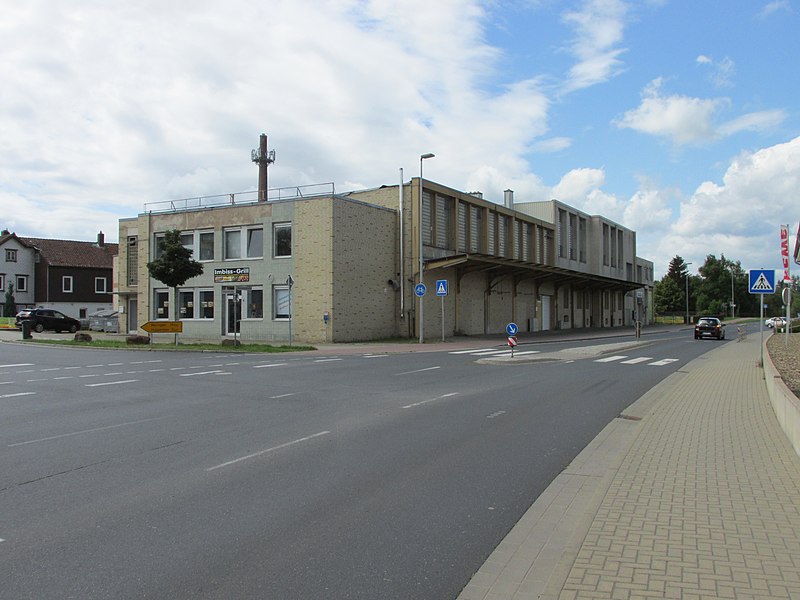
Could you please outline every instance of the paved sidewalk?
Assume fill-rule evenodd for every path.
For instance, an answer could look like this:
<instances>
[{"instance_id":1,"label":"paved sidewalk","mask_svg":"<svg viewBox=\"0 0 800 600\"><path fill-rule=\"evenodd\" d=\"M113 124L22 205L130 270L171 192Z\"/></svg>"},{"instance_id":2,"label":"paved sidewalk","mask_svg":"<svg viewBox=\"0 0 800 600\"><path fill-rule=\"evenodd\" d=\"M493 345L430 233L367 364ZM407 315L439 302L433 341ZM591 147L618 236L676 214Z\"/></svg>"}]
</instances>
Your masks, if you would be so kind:
<instances>
[{"instance_id":1,"label":"paved sidewalk","mask_svg":"<svg viewBox=\"0 0 800 600\"><path fill-rule=\"evenodd\" d=\"M781 431L768 399L762 371L757 365L760 355L759 335L725 344L696 359L659 384L613 421L542 494L460 594L459 600L608 599L668 598L699 599L735 598L739 599L800 598L800 460Z\"/></svg>"}]
</instances>

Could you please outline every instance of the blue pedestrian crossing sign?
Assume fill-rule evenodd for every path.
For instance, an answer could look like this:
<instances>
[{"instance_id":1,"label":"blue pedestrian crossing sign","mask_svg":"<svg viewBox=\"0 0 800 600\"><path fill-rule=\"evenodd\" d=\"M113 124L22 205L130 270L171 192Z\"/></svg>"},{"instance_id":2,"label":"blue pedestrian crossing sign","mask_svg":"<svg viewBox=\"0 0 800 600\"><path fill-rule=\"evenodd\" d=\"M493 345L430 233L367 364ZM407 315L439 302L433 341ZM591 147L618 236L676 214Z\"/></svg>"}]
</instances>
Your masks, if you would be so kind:
<instances>
[{"instance_id":1,"label":"blue pedestrian crossing sign","mask_svg":"<svg viewBox=\"0 0 800 600\"><path fill-rule=\"evenodd\" d=\"M436 292L437 296L448 296L448 280L436 280Z\"/></svg>"},{"instance_id":2,"label":"blue pedestrian crossing sign","mask_svg":"<svg viewBox=\"0 0 800 600\"><path fill-rule=\"evenodd\" d=\"M775 271L771 269L762 269L758 270L749 270L749 293L754 294L773 294L775 291Z\"/></svg>"}]
</instances>

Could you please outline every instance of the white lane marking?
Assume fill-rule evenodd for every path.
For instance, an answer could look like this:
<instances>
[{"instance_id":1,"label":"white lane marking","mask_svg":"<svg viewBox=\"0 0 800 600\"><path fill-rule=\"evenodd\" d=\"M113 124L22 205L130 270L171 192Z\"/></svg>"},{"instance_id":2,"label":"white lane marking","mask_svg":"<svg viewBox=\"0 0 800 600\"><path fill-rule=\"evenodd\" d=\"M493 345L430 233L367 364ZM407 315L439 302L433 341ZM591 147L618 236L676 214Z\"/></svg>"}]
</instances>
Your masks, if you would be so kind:
<instances>
[{"instance_id":1,"label":"white lane marking","mask_svg":"<svg viewBox=\"0 0 800 600\"><path fill-rule=\"evenodd\" d=\"M18 373L28 373L35 372L35 369L28 369L30 370L26 370L18 371Z\"/></svg>"},{"instance_id":2,"label":"white lane marking","mask_svg":"<svg viewBox=\"0 0 800 600\"><path fill-rule=\"evenodd\" d=\"M212 364L207 366L210 367L214 367L214 368L218 367L222 367L224 365L221 363L217 363L219 364Z\"/></svg>"},{"instance_id":3,"label":"white lane marking","mask_svg":"<svg viewBox=\"0 0 800 600\"><path fill-rule=\"evenodd\" d=\"M5 398L19 397L21 396L34 395L37 393L35 392L21 392L19 393L12 393L10 394L0 395L0 399Z\"/></svg>"},{"instance_id":4,"label":"white lane marking","mask_svg":"<svg viewBox=\"0 0 800 600\"><path fill-rule=\"evenodd\" d=\"M477 356L481 356L498 355L503 354L510 353L510 349L495 349L493 350L486 350L474 352L473 351L472 355Z\"/></svg>"},{"instance_id":5,"label":"white lane marking","mask_svg":"<svg viewBox=\"0 0 800 600\"><path fill-rule=\"evenodd\" d=\"M87 365L86 368L95 368L104 366L106 365L96 364L94 365Z\"/></svg>"},{"instance_id":6,"label":"white lane marking","mask_svg":"<svg viewBox=\"0 0 800 600\"><path fill-rule=\"evenodd\" d=\"M83 367L79 366L70 366L68 367L64 367L64 370L69 370L80 369Z\"/></svg>"},{"instance_id":7,"label":"white lane marking","mask_svg":"<svg viewBox=\"0 0 800 600\"><path fill-rule=\"evenodd\" d=\"M669 358L668 359L664 359L662 360L649 363L649 366L664 366L677 361L680 359Z\"/></svg>"},{"instance_id":8,"label":"white lane marking","mask_svg":"<svg viewBox=\"0 0 800 600\"><path fill-rule=\"evenodd\" d=\"M5 381L7 382L0 382L0 385L4 385L14 383L10 381Z\"/></svg>"},{"instance_id":9,"label":"white lane marking","mask_svg":"<svg viewBox=\"0 0 800 600\"><path fill-rule=\"evenodd\" d=\"M170 371L183 370L187 368L185 367L174 367L169 369Z\"/></svg>"},{"instance_id":10,"label":"white lane marking","mask_svg":"<svg viewBox=\"0 0 800 600\"><path fill-rule=\"evenodd\" d=\"M507 411L498 411L496 412L491 414L486 417L488 419L493 419L500 416L507 413L505 412Z\"/></svg>"},{"instance_id":11,"label":"white lane marking","mask_svg":"<svg viewBox=\"0 0 800 600\"><path fill-rule=\"evenodd\" d=\"M400 375L413 374L427 371L439 369L442 368L439 366L435 366L433 367L425 368L417 370L399 373L396 375Z\"/></svg>"},{"instance_id":12,"label":"white lane marking","mask_svg":"<svg viewBox=\"0 0 800 600\"><path fill-rule=\"evenodd\" d=\"M157 368L159 369L149 369L148 372L162 372L166 370L162 368Z\"/></svg>"},{"instance_id":13,"label":"white lane marking","mask_svg":"<svg viewBox=\"0 0 800 600\"><path fill-rule=\"evenodd\" d=\"M6 540L2 538L0 538L0 543L5 542Z\"/></svg>"},{"instance_id":14,"label":"white lane marking","mask_svg":"<svg viewBox=\"0 0 800 600\"><path fill-rule=\"evenodd\" d=\"M85 375L80 375L79 378L92 378L99 377L102 375L98 374L83 374Z\"/></svg>"},{"instance_id":15,"label":"white lane marking","mask_svg":"<svg viewBox=\"0 0 800 600\"><path fill-rule=\"evenodd\" d=\"M155 363L159 363L164 362L160 359L153 359L155 360L151 360L143 361L148 364Z\"/></svg>"},{"instance_id":16,"label":"white lane marking","mask_svg":"<svg viewBox=\"0 0 800 600\"><path fill-rule=\"evenodd\" d=\"M6 364L0 365L0 368L8 368L17 367L28 366L32 366L35 364L31 363L17 363L13 364Z\"/></svg>"},{"instance_id":17,"label":"white lane marking","mask_svg":"<svg viewBox=\"0 0 800 600\"><path fill-rule=\"evenodd\" d=\"M53 380L62 380L75 378L72 376L57 376L59 377L54 377Z\"/></svg>"},{"instance_id":18,"label":"white lane marking","mask_svg":"<svg viewBox=\"0 0 800 600\"><path fill-rule=\"evenodd\" d=\"M134 365L135 364L141 364L145 361L133 361L128 364L130 364Z\"/></svg>"},{"instance_id":19,"label":"white lane marking","mask_svg":"<svg viewBox=\"0 0 800 600\"><path fill-rule=\"evenodd\" d=\"M42 369L39 371L43 372L56 371L61 370L60 366L59 368L48 368Z\"/></svg>"},{"instance_id":20,"label":"white lane marking","mask_svg":"<svg viewBox=\"0 0 800 600\"><path fill-rule=\"evenodd\" d=\"M254 365L253 368L266 368L280 366L284 366L288 363L272 363L270 364Z\"/></svg>"},{"instance_id":21,"label":"white lane marking","mask_svg":"<svg viewBox=\"0 0 800 600\"><path fill-rule=\"evenodd\" d=\"M241 364L238 362L234 362L230 363L225 363L224 366L235 366Z\"/></svg>"},{"instance_id":22,"label":"white lane marking","mask_svg":"<svg viewBox=\"0 0 800 600\"><path fill-rule=\"evenodd\" d=\"M623 361L619 364L636 364L653 360L653 357L639 357L624 361Z\"/></svg>"},{"instance_id":23,"label":"white lane marking","mask_svg":"<svg viewBox=\"0 0 800 600\"><path fill-rule=\"evenodd\" d=\"M219 370L215 370L211 371L197 372L182 374L179 375L182 377L188 377L200 375L217 374L224 374Z\"/></svg>"},{"instance_id":24,"label":"white lane marking","mask_svg":"<svg viewBox=\"0 0 800 600\"><path fill-rule=\"evenodd\" d=\"M600 359L595 360L594 362L604 363L609 362L618 361L627 358L627 356L619 355L614 355L616 356L612 356Z\"/></svg>"},{"instance_id":25,"label":"white lane marking","mask_svg":"<svg viewBox=\"0 0 800 600\"><path fill-rule=\"evenodd\" d=\"M491 348L484 348L482 349L470 349L466 350L454 351L449 352L449 354L464 354L476 352L487 351L494 350Z\"/></svg>"},{"instance_id":26,"label":"white lane marking","mask_svg":"<svg viewBox=\"0 0 800 600\"><path fill-rule=\"evenodd\" d=\"M107 366L120 366L124 364L125 363L118 362L120 363L109 363L105 365Z\"/></svg>"},{"instance_id":27,"label":"white lane marking","mask_svg":"<svg viewBox=\"0 0 800 600\"><path fill-rule=\"evenodd\" d=\"M114 376L121 375L124 373L120 372L110 372L108 373L104 373L103 376Z\"/></svg>"},{"instance_id":28,"label":"white lane marking","mask_svg":"<svg viewBox=\"0 0 800 600\"><path fill-rule=\"evenodd\" d=\"M459 393L455 392L454 393L450 393L442 395L438 397L407 405L402 407L404 409L415 407L429 403L434 402L439 400L457 395Z\"/></svg>"},{"instance_id":29,"label":"white lane marking","mask_svg":"<svg viewBox=\"0 0 800 600\"><path fill-rule=\"evenodd\" d=\"M376 355L372 354L366 354L368 355L363 355L364 358L384 358L390 356L387 354L380 354Z\"/></svg>"},{"instance_id":30,"label":"white lane marking","mask_svg":"<svg viewBox=\"0 0 800 600\"><path fill-rule=\"evenodd\" d=\"M288 447L322 436L330 434L330 431L324 431L298 439L247 455L206 469L207 473L208 472L235 464L271 452Z\"/></svg>"},{"instance_id":31,"label":"white lane marking","mask_svg":"<svg viewBox=\"0 0 800 600\"><path fill-rule=\"evenodd\" d=\"M137 382L137 379L133 379L131 380L125 380L109 382L105 382L92 384L85 384L85 387L96 387L113 385L117 385L130 383Z\"/></svg>"},{"instance_id":32,"label":"white lane marking","mask_svg":"<svg viewBox=\"0 0 800 600\"><path fill-rule=\"evenodd\" d=\"M295 395L297 395L297 393L284 393L286 394L277 395L269 397L271 399L278 399L288 397Z\"/></svg>"},{"instance_id":33,"label":"white lane marking","mask_svg":"<svg viewBox=\"0 0 800 600\"><path fill-rule=\"evenodd\" d=\"M101 427L84 430L42 438L20 442L8 445L8 447L14 447L47 441L89 433L117 428L152 421L161 419L163 417L157 417L127 422Z\"/></svg>"},{"instance_id":34,"label":"white lane marking","mask_svg":"<svg viewBox=\"0 0 800 600\"><path fill-rule=\"evenodd\" d=\"M35 379L29 379L25 381L27 382L34 382L47 381L50 379L46 378L39 378Z\"/></svg>"},{"instance_id":35,"label":"white lane marking","mask_svg":"<svg viewBox=\"0 0 800 600\"><path fill-rule=\"evenodd\" d=\"M329 362L340 361L344 359L338 358L328 358L326 359L318 359L313 362L317 362L315 363Z\"/></svg>"}]
</instances>

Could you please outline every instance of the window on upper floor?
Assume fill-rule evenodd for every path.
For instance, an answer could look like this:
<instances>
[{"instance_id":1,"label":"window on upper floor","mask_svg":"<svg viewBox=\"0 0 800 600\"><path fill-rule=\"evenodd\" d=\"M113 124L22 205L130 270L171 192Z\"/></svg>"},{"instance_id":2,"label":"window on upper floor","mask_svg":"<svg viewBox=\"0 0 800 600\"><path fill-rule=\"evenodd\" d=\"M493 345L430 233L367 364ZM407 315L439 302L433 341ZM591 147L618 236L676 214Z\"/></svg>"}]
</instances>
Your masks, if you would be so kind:
<instances>
[{"instance_id":1,"label":"window on upper floor","mask_svg":"<svg viewBox=\"0 0 800 600\"><path fill-rule=\"evenodd\" d=\"M292 256L292 227L291 223L277 223L273 225L273 257L278 258L287 258Z\"/></svg>"},{"instance_id":2,"label":"window on upper floor","mask_svg":"<svg viewBox=\"0 0 800 600\"><path fill-rule=\"evenodd\" d=\"M95 277L95 294L103 294L107 293L107 278L103 277Z\"/></svg>"},{"instance_id":3,"label":"window on upper floor","mask_svg":"<svg viewBox=\"0 0 800 600\"><path fill-rule=\"evenodd\" d=\"M62 276L62 292L67 293L73 293L73 276Z\"/></svg>"},{"instance_id":4,"label":"window on upper floor","mask_svg":"<svg viewBox=\"0 0 800 600\"><path fill-rule=\"evenodd\" d=\"M5 253L6 261L7 262L17 262L17 250L15 249L6 249Z\"/></svg>"},{"instance_id":5,"label":"window on upper floor","mask_svg":"<svg viewBox=\"0 0 800 600\"><path fill-rule=\"evenodd\" d=\"M135 236L128 236L127 257L127 283L130 287L138 284L138 238Z\"/></svg>"},{"instance_id":6,"label":"window on upper floor","mask_svg":"<svg viewBox=\"0 0 800 600\"><path fill-rule=\"evenodd\" d=\"M259 258L263 257L263 228L259 226L231 228L224 230L224 260L230 260L248 258Z\"/></svg>"},{"instance_id":7,"label":"window on upper floor","mask_svg":"<svg viewBox=\"0 0 800 600\"><path fill-rule=\"evenodd\" d=\"M18 275L16 278L16 292L28 292L28 275Z\"/></svg>"}]
</instances>

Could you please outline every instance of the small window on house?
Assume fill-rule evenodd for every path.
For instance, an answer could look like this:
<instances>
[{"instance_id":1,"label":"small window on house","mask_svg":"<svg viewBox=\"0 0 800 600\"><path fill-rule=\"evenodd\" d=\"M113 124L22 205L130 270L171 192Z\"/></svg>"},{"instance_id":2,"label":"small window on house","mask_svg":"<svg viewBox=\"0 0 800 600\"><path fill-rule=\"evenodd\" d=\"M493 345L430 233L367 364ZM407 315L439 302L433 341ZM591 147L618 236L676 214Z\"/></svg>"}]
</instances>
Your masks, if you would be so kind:
<instances>
[{"instance_id":1,"label":"small window on house","mask_svg":"<svg viewBox=\"0 0 800 600\"><path fill-rule=\"evenodd\" d=\"M205 319L214 319L214 294L213 290L199 290L199 305L198 318Z\"/></svg>"},{"instance_id":2,"label":"small window on house","mask_svg":"<svg viewBox=\"0 0 800 600\"><path fill-rule=\"evenodd\" d=\"M199 255L198 260L203 261L209 261L214 260L214 231L204 231L199 233Z\"/></svg>"},{"instance_id":3,"label":"small window on house","mask_svg":"<svg viewBox=\"0 0 800 600\"><path fill-rule=\"evenodd\" d=\"M193 319L195 314L194 295L194 290L179 290L179 312L178 319Z\"/></svg>"},{"instance_id":4,"label":"small window on house","mask_svg":"<svg viewBox=\"0 0 800 600\"><path fill-rule=\"evenodd\" d=\"M62 292L67 293L73 293L73 276L62 276Z\"/></svg>"},{"instance_id":5,"label":"small window on house","mask_svg":"<svg viewBox=\"0 0 800 600\"><path fill-rule=\"evenodd\" d=\"M281 223L273 225L273 257L292 257L292 229L290 223Z\"/></svg>"},{"instance_id":6,"label":"small window on house","mask_svg":"<svg viewBox=\"0 0 800 600\"><path fill-rule=\"evenodd\" d=\"M154 318L164 320L169 319L169 309L168 290L154 290Z\"/></svg>"},{"instance_id":7,"label":"small window on house","mask_svg":"<svg viewBox=\"0 0 800 600\"><path fill-rule=\"evenodd\" d=\"M6 249L5 254L6 258L6 262L17 262L17 250L15 249Z\"/></svg>"},{"instance_id":8,"label":"small window on house","mask_svg":"<svg viewBox=\"0 0 800 600\"><path fill-rule=\"evenodd\" d=\"M241 229L236 229L234 230L226 230L224 233L224 258L227 260L241 258Z\"/></svg>"},{"instance_id":9,"label":"small window on house","mask_svg":"<svg viewBox=\"0 0 800 600\"><path fill-rule=\"evenodd\" d=\"M2 292L6 291L5 280L5 274L0 274L0 292Z\"/></svg>"},{"instance_id":10,"label":"small window on house","mask_svg":"<svg viewBox=\"0 0 800 600\"><path fill-rule=\"evenodd\" d=\"M99 294L103 294L107 293L107 279L104 277L95 277L95 293Z\"/></svg>"},{"instance_id":11,"label":"small window on house","mask_svg":"<svg viewBox=\"0 0 800 600\"><path fill-rule=\"evenodd\" d=\"M288 320L291 318L290 303L290 291L288 286L280 286L273 286L273 320Z\"/></svg>"},{"instance_id":12,"label":"small window on house","mask_svg":"<svg viewBox=\"0 0 800 600\"><path fill-rule=\"evenodd\" d=\"M253 288L247 291L246 295L245 318L252 319L259 319L263 318L263 289L259 288Z\"/></svg>"},{"instance_id":13,"label":"small window on house","mask_svg":"<svg viewBox=\"0 0 800 600\"><path fill-rule=\"evenodd\" d=\"M16 292L28 292L28 276L23 275L16 277Z\"/></svg>"}]
</instances>

